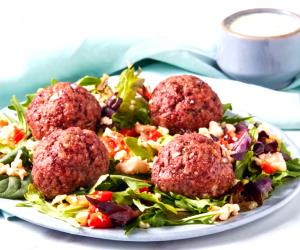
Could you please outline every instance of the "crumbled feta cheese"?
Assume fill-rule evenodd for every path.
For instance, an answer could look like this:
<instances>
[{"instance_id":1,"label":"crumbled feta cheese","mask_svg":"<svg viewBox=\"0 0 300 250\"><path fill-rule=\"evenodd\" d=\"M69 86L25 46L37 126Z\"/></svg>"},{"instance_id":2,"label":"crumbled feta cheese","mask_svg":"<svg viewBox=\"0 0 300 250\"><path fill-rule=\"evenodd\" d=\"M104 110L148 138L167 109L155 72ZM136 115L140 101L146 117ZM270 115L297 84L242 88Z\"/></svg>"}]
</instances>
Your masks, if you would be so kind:
<instances>
[{"instance_id":1,"label":"crumbled feta cheese","mask_svg":"<svg viewBox=\"0 0 300 250\"><path fill-rule=\"evenodd\" d=\"M23 151L19 150L15 158L11 163L9 166L9 164L3 165L5 164L0 163L0 174L5 174L9 176L14 176L18 177L22 180L28 175L27 171L24 168L22 164L22 159L20 158Z\"/></svg>"},{"instance_id":2,"label":"crumbled feta cheese","mask_svg":"<svg viewBox=\"0 0 300 250\"><path fill-rule=\"evenodd\" d=\"M10 144L10 137L14 134L15 130L15 125L11 124L7 124L9 125L0 128L0 143L4 145L6 145Z\"/></svg>"},{"instance_id":3,"label":"crumbled feta cheese","mask_svg":"<svg viewBox=\"0 0 300 250\"><path fill-rule=\"evenodd\" d=\"M162 135L168 135L169 134L169 130L167 128L163 127L160 127L160 125L157 129L158 132Z\"/></svg>"},{"instance_id":4,"label":"crumbled feta cheese","mask_svg":"<svg viewBox=\"0 0 300 250\"><path fill-rule=\"evenodd\" d=\"M162 146L161 146L159 142L151 140L147 140L149 141L141 141L141 145L145 147L149 146L154 149L158 151L160 150Z\"/></svg>"},{"instance_id":5,"label":"crumbled feta cheese","mask_svg":"<svg viewBox=\"0 0 300 250\"><path fill-rule=\"evenodd\" d=\"M228 132L235 132L236 130L235 126L231 124L226 124L225 127Z\"/></svg>"},{"instance_id":6,"label":"crumbled feta cheese","mask_svg":"<svg viewBox=\"0 0 300 250\"><path fill-rule=\"evenodd\" d=\"M217 219L223 221L227 220L232 216L237 216L240 209L240 208L238 204L226 204L222 207L214 206L209 210L211 211L215 211L220 212L212 219L217 220Z\"/></svg>"},{"instance_id":7,"label":"crumbled feta cheese","mask_svg":"<svg viewBox=\"0 0 300 250\"><path fill-rule=\"evenodd\" d=\"M106 116L105 116L101 118L100 124L105 125L111 125L112 123L112 119Z\"/></svg>"},{"instance_id":8,"label":"crumbled feta cheese","mask_svg":"<svg viewBox=\"0 0 300 250\"><path fill-rule=\"evenodd\" d=\"M145 229L150 228L150 224L148 223L146 223L142 221L139 222L139 227Z\"/></svg>"},{"instance_id":9,"label":"crumbled feta cheese","mask_svg":"<svg viewBox=\"0 0 300 250\"><path fill-rule=\"evenodd\" d=\"M261 164L265 162L269 163L271 167L278 171L283 171L287 170L286 161L285 161L281 152L277 152L273 153L267 153L262 154L257 157L254 158L257 165L261 166Z\"/></svg>"},{"instance_id":10,"label":"crumbled feta cheese","mask_svg":"<svg viewBox=\"0 0 300 250\"><path fill-rule=\"evenodd\" d=\"M121 150L117 152L114 157L115 160L122 160L126 158L127 158L128 155L126 151L125 150Z\"/></svg>"},{"instance_id":11,"label":"crumbled feta cheese","mask_svg":"<svg viewBox=\"0 0 300 250\"><path fill-rule=\"evenodd\" d=\"M208 129L210 134L215 135L213 136L219 137L223 136L224 133L222 128L220 124L214 121L210 121L209 125L209 129Z\"/></svg>"},{"instance_id":12,"label":"crumbled feta cheese","mask_svg":"<svg viewBox=\"0 0 300 250\"><path fill-rule=\"evenodd\" d=\"M202 127L204 128L199 128L198 133L205 136L209 138L211 138L210 134L208 130L209 129Z\"/></svg>"},{"instance_id":13,"label":"crumbled feta cheese","mask_svg":"<svg viewBox=\"0 0 300 250\"><path fill-rule=\"evenodd\" d=\"M86 226L87 225L87 221L89 216L89 211L80 211L80 212L76 214L75 220L82 226Z\"/></svg>"},{"instance_id":14,"label":"crumbled feta cheese","mask_svg":"<svg viewBox=\"0 0 300 250\"><path fill-rule=\"evenodd\" d=\"M134 156L127 160L128 161L122 162L117 164L116 169L119 172L126 174L141 174L146 173L150 171L150 167L146 160L141 160L141 158L136 156Z\"/></svg>"},{"instance_id":15,"label":"crumbled feta cheese","mask_svg":"<svg viewBox=\"0 0 300 250\"><path fill-rule=\"evenodd\" d=\"M147 132L151 131L156 130L156 127L155 126L147 125L143 125L137 122L135 125L135 129L138 134L139 132L139 134L143 132Z\"/></svg>"},{"instance_id":16,"label":"crumbled feta cheese","mask_svg":"<svg viewBox=\"0 0 300 250\"><path fill-rule=\"evenodd\" d=\"M51 205L54 205L52 206L57 205L63 203L63 202L67 196L66 194L62 194L64 195L60 195L54 196L56 197L52 200Z\"/></svg>"}]
</instances>

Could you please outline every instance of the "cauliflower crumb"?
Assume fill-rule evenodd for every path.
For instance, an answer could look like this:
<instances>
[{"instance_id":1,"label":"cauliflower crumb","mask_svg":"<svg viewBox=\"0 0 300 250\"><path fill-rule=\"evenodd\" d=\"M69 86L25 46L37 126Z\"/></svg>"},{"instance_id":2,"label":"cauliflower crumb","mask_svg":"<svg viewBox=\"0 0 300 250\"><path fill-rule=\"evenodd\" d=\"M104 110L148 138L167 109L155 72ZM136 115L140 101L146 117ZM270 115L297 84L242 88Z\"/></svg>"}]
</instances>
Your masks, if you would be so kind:
<instances>
[{"instance_id":1,"label":"cauliflower crumb","mask_svg":"<svg viewBox=\"0 0 300 250\"><path fill-rule=\"evenodd\" d=\"M146 173L150 171L150 167L146 160L141 160L141 158L136 156L134 156L127 160L128 161L122 162L117 164L116 169L119 172L126 174L141 174Z\"/></svg>"}]
</instances>

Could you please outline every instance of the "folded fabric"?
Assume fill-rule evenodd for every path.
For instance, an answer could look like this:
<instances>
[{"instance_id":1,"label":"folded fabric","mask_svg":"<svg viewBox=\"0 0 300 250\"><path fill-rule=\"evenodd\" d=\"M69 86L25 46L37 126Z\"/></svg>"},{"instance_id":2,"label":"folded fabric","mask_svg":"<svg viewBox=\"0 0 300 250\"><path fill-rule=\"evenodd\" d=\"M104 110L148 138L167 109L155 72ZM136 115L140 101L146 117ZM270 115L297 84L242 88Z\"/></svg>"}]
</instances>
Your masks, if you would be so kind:
<instances>
[{"instance_id":1,"label":"folded fabric","mask_svg":"<svg viewBox=\"0 0 300 250\"><path fill-rule=\"evenodd\" d=\"M32 41L33 45L29 48L17 48L20 53L15 53L16 48L12 47L8 47L3 55L0 59L0 107L4 107L8 104L10 96L14 93L20 100L27 93L34 91L39 87L47 85L52 78L60 80L75 80L84 75L100 75L103 73L113 73L129 65L147 58L172 65L194 73L215 78L229 78L219 70L214 59L215 55L215 43L209 49L200 47L194 48L185 44L178 44L167 41L150 41L142 38L128 39L123 39L120 37L96 37L98 38L80 39L75 39L59 46L57 45L48 44L47 48L40 47ZM286 89L290 91L297 89L300 85L300 76ZM15 55L12 61L11 55Z\"/></svg>"}]
</instances>

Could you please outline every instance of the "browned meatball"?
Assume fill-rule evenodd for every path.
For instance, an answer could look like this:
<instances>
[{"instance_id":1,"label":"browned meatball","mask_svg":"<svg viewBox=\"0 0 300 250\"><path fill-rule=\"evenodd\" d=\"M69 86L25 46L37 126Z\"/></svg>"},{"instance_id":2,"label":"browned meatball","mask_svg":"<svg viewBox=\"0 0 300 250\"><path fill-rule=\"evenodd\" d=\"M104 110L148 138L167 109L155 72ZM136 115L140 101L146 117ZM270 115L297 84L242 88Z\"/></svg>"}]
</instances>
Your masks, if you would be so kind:
<instances>
[{"instance_id":1,"label":"browned meatball","mask_svg":"<svg viewBox=\"0 0 300 250\"><path fill-rule=\"evenodd\" d=\"M89 187L95 184L95 183L101 175L108 173L108 152L104 145L93 131L87 130L83 130L77 127L72 127L65 130L58 129L41 140L33 154L33 164L32 173L34 185L43 193L46 198L52 198L57 195L70 193L80 187Z\"/></svg>"},{"instance_id":2,"label":"browned meatball","mask_svg":"<svg viewBox=\"0 0 300 250\"><path fill-rule=\"evenodd\" d=\"M38 93L31 103L26 113L26 118L34 138L40 139L49 134L57 128L65 129L72 126L95 131L97 124L101 117L101 108L95 97L82 87L69 84L71 83L62 82L44 89Z\"/></svg>"},{"instance_id":3,"label":"browned meatball","mask_svg":"<svg viewBox=\"0 0 300 250\"><path fill-rule=\"evenodd\" d=\"M167 192L172 192L184 195L190 197L197 197L201 198L212 197L217 197L225 193L233 184L235 177L232 166L228 159L222 156L220 146L212 140L202 135L194 133L189 134L176 135L172 141L163 147L154 163L152 170L152 181L160 190Z\"/></svg>"},{"instance_id":4,"label":"browned meatball","mask_svg":"<svg viewBox=\"0 0 300 250\"><path fill-rule=\"evenodd\" d=\"M196 130L201 127L208 127L210 121L220 121L223 114L223 109L219 98L215 92L211 89L209 85L198 78L190 75L183 75L181 76L172 76L159 83L154 90L149 105L151 113L151 119L155 125L166 127L169 129L171 134L197 131Z\"/></svg>"}]
</instances>

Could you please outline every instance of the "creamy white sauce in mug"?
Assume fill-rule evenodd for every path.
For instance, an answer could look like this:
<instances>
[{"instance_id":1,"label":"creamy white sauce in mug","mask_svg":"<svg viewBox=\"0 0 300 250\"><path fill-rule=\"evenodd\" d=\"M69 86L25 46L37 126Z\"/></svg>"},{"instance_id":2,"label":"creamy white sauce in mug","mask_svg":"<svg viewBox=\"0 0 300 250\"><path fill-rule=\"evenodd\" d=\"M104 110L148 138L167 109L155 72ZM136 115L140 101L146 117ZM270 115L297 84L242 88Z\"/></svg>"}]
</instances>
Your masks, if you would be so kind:
<instances>
[{"instance_id":1,"label":"creamy white sauce in mug","mask_svg":"<svg viewBox=\"0 0 300 250\"><path fill-rule=\"evenodd\" d=\"M300 19L295 16L277 13L269 13L258 13L248 14L241 16L236 19L231 23L230 28L233 32L239 33L245 35L260 37L267 37L278 36L290 33L295 31L300 28Z\"/></svg>"}]
</instances>

